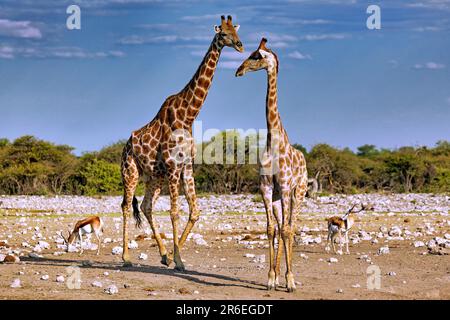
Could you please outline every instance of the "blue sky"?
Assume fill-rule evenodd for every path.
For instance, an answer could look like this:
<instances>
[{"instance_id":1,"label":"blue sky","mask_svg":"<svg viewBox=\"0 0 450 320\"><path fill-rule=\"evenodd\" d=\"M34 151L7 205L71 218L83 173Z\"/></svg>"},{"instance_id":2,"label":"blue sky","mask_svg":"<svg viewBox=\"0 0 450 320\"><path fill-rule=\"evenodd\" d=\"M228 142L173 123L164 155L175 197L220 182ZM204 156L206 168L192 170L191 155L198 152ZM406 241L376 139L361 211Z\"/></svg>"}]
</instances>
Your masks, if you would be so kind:
<instances>
[{"instance_id":1,"label":"blue sky","mask_svg":"<svg viewBox=\"0 0 450 320\"><path fill-rule=\"evenodd\" d=\"M166 97L179 91L189 81L214 35L213 26L219 23L221 14L231 14L235 23L241 24L239 34L246 50L242 55L229 48L224 49L211 89L198 119L203 121L203 129L265 128L265 111L266 75L261 71L236 79L233 74L239 65L256 47L262 35L268 38L268 45L279 55L279 111L291 140L309 147L320 142L353 149L365 143L391 148L407 145L433 145L439 139L450 139L450 0L374 1L344 0L236 1L76 0L0 0L0 137L14 139L25 134L32 134L44 139L76 147L76 153L98 149L119 139L128 138L129 134L152 119ZM381 7L382 30L366 29L367 6L374 3ZM72 3L81 7L81 30L66 30L66 9Z\"/></svg>"}]
</instances>

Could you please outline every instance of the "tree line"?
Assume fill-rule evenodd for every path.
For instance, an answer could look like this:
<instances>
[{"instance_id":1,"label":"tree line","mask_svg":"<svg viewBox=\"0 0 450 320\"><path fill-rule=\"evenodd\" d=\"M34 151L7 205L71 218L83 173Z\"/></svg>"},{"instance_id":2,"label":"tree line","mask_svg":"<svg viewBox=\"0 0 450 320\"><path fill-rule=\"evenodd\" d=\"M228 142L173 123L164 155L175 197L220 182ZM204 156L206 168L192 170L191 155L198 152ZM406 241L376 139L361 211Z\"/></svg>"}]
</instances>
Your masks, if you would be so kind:
<instances>
[{"instance_id":1,"label":"tree line","mask_svg":"<svg viewBox=\"0 0 450 320\"><path fill-rule=\"evenodd\" d=\"M309 176L320 193L403 192L422 192L443 193L450 192L450 141L438 141L434 147L417 147L407 146L396 149L380 149L373 145L363 145L354 152L348 148L341 149L325 144L317 144L309 150L298 144L293 145L303 152L306 158ZM87 152L79 156L74 155L72 146L59 145L30 136L24 136L12 141L0 138L0 194L49 195L59 194L82 195L115 195L123 193L120 171L121 152L126 141L122 140L94 152ZM229 160L223 164L196 164L194 173L198 193L258 193L258 168L256 164L234 162ZM237 148L237 142L231 150L226 148L230 133L222 132L196 148L203 149L223 138L223 157L229 157L241 152ZM244 143L250 139L235 132L231 136L235 141ZM259 146L245 143L244 157L248 159L251 149ZM142 195L143 189L141 184L136 192Z\"/></svg>"}]
</instances>

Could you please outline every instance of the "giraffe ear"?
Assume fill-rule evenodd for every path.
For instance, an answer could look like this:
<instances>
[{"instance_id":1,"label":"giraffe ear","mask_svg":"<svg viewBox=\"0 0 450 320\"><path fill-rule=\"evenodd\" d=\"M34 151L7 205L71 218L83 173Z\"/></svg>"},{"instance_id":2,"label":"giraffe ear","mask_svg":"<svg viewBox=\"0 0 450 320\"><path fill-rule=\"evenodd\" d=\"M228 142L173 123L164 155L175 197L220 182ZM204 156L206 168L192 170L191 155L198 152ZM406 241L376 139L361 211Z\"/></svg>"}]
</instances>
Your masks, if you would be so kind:
<instances>
[{"instance_id":1,"label":"giraffe ear","mask_svg":"<svg viewBox=\"0 0 450 320\"><path fill-rule=\"evenodd\" d=\"M217 33L221 32L221 26L215 25L214 28L215 33Z\"/></svg>"},{"instance_id":2,"label":"giraffe ear","mask_svg":"<svg viewBox=\"0 0 450 320\"><path fill-rule=\"evenodd\" d=\"M234 25L234 28L237 33L238 29L239 31L240 25Z\"/></svg>"}]
</instances>

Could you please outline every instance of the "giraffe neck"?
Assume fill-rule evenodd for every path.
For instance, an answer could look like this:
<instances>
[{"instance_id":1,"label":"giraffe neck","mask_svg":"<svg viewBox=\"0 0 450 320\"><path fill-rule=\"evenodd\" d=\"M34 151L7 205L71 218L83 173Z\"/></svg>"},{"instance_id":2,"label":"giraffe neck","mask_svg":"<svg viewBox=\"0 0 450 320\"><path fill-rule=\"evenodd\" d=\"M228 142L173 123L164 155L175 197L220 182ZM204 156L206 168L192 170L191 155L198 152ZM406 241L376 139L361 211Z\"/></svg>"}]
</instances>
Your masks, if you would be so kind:
<instances>
[{"instance_id":1,"label":"giraffe neck","mask_svg":"<svg viewBox=\"0 0 450 320\"><path fill-rule=\"evenodd\" d=\"M198 115L207 95L212 82L217 65L223 45L220 44L217 36L215 36L210 46L196 72L190 81L182 91L189 99L190 104L188 108L188 116L184 122L191 126L193 122Z\"/></svg>"},{"instance_id":2,"label":"giraffe neck","mask_svg":"<svg viewBox=\"0 0 450 320\"><path fill-rule=\"evenodd\" d=\"M279 130L281 134L282 128L281 121L279 115L277 104L277 73L274 69L270 71L268 71L268 75L267 79L268 83L267 87L266 104L266 112L267 128L269 131L274 130Z\"/></svg>"}]
</instances>

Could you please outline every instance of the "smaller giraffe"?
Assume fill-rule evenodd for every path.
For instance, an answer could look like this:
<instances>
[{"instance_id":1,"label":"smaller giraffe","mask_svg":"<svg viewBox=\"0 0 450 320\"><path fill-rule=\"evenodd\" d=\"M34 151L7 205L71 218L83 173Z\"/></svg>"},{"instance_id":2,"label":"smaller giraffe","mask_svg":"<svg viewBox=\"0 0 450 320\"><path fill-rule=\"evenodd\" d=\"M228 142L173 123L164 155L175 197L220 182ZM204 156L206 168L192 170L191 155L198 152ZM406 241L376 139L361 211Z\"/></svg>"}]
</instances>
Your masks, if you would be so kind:
<instances>
[{"instance_id":1,"label":"smaller giraffe","mask_svg":"<svg viewBox=\"0 0 450 320\"><path fill-rule=\"evenodd\" d=\"M280 271L281 248L284 243L284 249L286 261L286 284L288 292L292 292L296 289L292 268L292 249L295 231L295 219L300 210L300 206L304 199L307 189L307 172L305 159L303 154L289 143L288 136L282 124L277 105L277 93L278 59L275 53L266 47L267 40L263 37L257 50L252 53L242 64L236 72L236 76L242 76L249 71L267 70L266 117L268 130L266 147L259 165L260 169L260 188L265 206L267 218L267 231L269 243L269 253L270 267L268 277L268 291L276 288ZM278 227L278 251L275 259L275 220Z\"/></svg>"}]
</instances>

